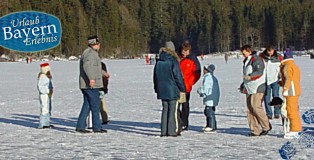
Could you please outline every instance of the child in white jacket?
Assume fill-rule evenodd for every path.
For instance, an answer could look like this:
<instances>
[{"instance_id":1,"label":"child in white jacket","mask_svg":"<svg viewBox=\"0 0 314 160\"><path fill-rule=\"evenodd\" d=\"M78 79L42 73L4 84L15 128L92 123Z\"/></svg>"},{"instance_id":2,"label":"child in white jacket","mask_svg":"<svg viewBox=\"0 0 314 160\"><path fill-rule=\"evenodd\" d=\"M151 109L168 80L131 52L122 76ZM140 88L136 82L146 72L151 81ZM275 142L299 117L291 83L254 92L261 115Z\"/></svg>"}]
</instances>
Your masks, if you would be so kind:
<instances>
[{"instance_id":1,"label":"child in white jacket","mask_svg":"<svg viewBox=\"0 0 314 160\"><path fill-rule=\"evenodd\" d=\"M54 127L51 124L50 126L51 107L51 98L53 91L52 80L51 82L52 77L50 71L50 67L48 63L44 63L40 65L40 72L38 75L38 81L37 88L39 92L40 110L41 111L40 116L40 120L38 128L42 129Z\"/></svg>"},{"instance_id":2,"label":"child in white jacket","mask_svg":"<svg viewBox=\"0 0 314 160\"><path fill-rule=\"evenodd\" d=\"M215 114L215 107L218 105L219 101L220 94L219 83L217 79L213 74L215 67L212 63L211 65L206 65L204 66L203 77L203 81L202 85L199 89L198 87L197 93L202 97L203 97L203 103L205 106L204 113L206 117L206 127L203 128L204 133L209 132L213 132L218 129L217 128L217 124Z\"/></svg>"}]
</instances>

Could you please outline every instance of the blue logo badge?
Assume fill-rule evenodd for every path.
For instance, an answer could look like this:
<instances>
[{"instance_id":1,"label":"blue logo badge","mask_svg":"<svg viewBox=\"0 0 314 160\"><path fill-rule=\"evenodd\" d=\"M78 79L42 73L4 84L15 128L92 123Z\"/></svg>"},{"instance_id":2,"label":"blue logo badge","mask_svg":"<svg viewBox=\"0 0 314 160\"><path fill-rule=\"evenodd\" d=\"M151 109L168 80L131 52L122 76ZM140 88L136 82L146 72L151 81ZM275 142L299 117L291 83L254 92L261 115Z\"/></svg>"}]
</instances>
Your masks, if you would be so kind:
<instances>
[{"instance_id":1,"label":"blue logo badge","mask_svg":"<svg viewBox=\"0 0 314 160\"><path fill-rule=\"evenodd\" d=\"M284 144L279 151L280 155L282 159L290 159L298 152L305 148L313 148L314 146L314 128L310 127L303 127L304 130L301 132L299 132L299 134L296 138L297 142L294 143L290 142L289 141ZM302 117L303 121L308 124L314 124L314 109L312 109L307 111L302 115Z\"/></svg>"},{"instance_id":2,"label":"blue logo badge","mask_svg":"<svg viewBox=\"0 0 314 160\"><path fill-rule=\"evenodd\" d=\"M309 109L311 110L306 111L302 116L303 121L308 124L312 124L310 123L314 124L314 109Z\"/></svg>"},{"instance_id":3,"label":"blue logo badge","mask_svg":"<svg viewBox=\"0 0 314 160\"><path fill-rule=\"evenodd\" d=\"M303 131L301 134L299 140L298 138L298 143L302 146L304 147L302 148L310 148L314 147L314 132L312 131Z\"/></svg>"},{"instance_id":4,"label":"blue logo badge","mask_svg":"<svg viewBox=\"0 0 314 160\"><path fill-rule=\"evenodd\" d=\"M22 52L35 52L47 50L55 47L59 44L61 40L62 30L60 20L56 17L52 15L46 13L34 11L23 11L21 12L17 12L6 15L0 18L0 45L8 49L17 51Z\"/></svg>"},{"instance_id":5,"label":"blue logo badge","mask_svg":"<svg viewBox=\"0 0 314 160\"><path fill-rule=\"evenodd\" d=\"M284 144L279 151L280 155L282 159L291 159L291 157L293 157L296 153L296 147L290 142L288 142Z\"/></svg>"}]
</instances>

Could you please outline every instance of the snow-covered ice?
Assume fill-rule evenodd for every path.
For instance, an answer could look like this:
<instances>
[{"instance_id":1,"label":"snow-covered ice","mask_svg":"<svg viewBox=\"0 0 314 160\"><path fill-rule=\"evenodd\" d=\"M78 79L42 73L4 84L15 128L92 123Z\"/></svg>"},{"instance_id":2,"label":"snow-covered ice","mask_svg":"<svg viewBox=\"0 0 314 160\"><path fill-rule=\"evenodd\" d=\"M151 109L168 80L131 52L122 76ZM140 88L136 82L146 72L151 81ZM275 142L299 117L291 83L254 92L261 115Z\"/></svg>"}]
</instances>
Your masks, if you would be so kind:
<instances>
[{"instance_id":1,"label":"snow-covered ice","mask_svg":"<svg viewBox=\"0 0 314 160\"><path fill-rule=\"evenodd\" d=\"M196 93L196 89L200 86L201 80L195 85L191 94L190 104L191 108L189 130L182 133L181 137L159 137L160 133L161 101L156 99L156 95L153 90L152 75L154 65L145 65L145 60L106 60L110 75L109 93L106 97L111 123L103 127L108 130L108 134L82 134L74 132L77 118L82 105L82 95L78 87L78 61L60 61L50 62L52 70L54 89L52 119L53 129L37 129L39 116L38 92L36 87L40 61L29 64L22 62L0 63L0 159L207 159L281 159L278 151L287 140L282 138L282 128L280 120L271 120L273 128L269 135L261 137L246 137L249 132L246 116L245 97L237 91L241 82L242 60L230 58L228 64L225 64L223 57L211 57L201 61L202 66L209 63L216 65L215 73L220 82L221 92L221 100L216 112L217 116L218 132L213 134L206 134L201 131L205 123L202 100ZM314 61L306 57L295 57L296 62L301 69L302 77L302 94L300 98L300 110L301 114L314 107L314 87L313 83L314 77ZM299 150L293 159L312 159L313 148Z\"/></svg>"}]
</instances>

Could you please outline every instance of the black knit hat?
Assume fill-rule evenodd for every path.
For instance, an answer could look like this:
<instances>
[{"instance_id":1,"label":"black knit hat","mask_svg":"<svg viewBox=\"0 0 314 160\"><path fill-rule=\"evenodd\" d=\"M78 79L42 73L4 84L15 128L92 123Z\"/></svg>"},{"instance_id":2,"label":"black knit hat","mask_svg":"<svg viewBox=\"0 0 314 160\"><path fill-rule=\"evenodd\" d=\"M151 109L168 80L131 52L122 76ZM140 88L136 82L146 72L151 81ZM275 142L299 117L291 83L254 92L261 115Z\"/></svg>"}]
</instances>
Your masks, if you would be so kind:
<instances>
[{"instance_id":1,"label":"black knit hat","mask_svg":"<svg viewBox=\"0 0 314 160\"><path fill-rule=\"evenodd\" d=\"M88 44L91 45L95 45L99 43L98 37L96 36L92 36L88 38Z\"/></svg>"}]
</instances>

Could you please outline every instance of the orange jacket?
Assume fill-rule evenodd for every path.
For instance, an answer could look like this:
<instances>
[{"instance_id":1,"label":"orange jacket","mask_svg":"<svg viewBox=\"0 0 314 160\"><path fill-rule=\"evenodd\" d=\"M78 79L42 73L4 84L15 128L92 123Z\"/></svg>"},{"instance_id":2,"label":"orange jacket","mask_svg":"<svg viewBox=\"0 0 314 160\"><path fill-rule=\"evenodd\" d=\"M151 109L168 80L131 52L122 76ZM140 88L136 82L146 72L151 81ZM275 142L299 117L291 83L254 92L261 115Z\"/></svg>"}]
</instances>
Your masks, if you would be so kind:
<instances>
[{"instance_id":1,"label":"orange jacket","mask_svg":"<svg viewBox=\"0 0 314 160\"><path fill-rule=\"evenodd\" d=\"M293 59L286 59L281 62L280 71L282 79L280 83L280 84L283 88L283 95L286 96L299 96L301 92L300 81L300 71L299 67L295 64Z\"/></svg>"},{"instance_id":2,"label":"orange jacket","mask_svg":"<svg viewBox=\"0 0 314 160\"><path fill-rule=\"evenodd\" d=\"M192 87L200 78L200 66L199 62L197 58L192 56L193 55L190 55L184 58L180 61L180 66L182 73L186 89L186 93L190 93L192 89Z\"/></svg>"}]
</instances>

